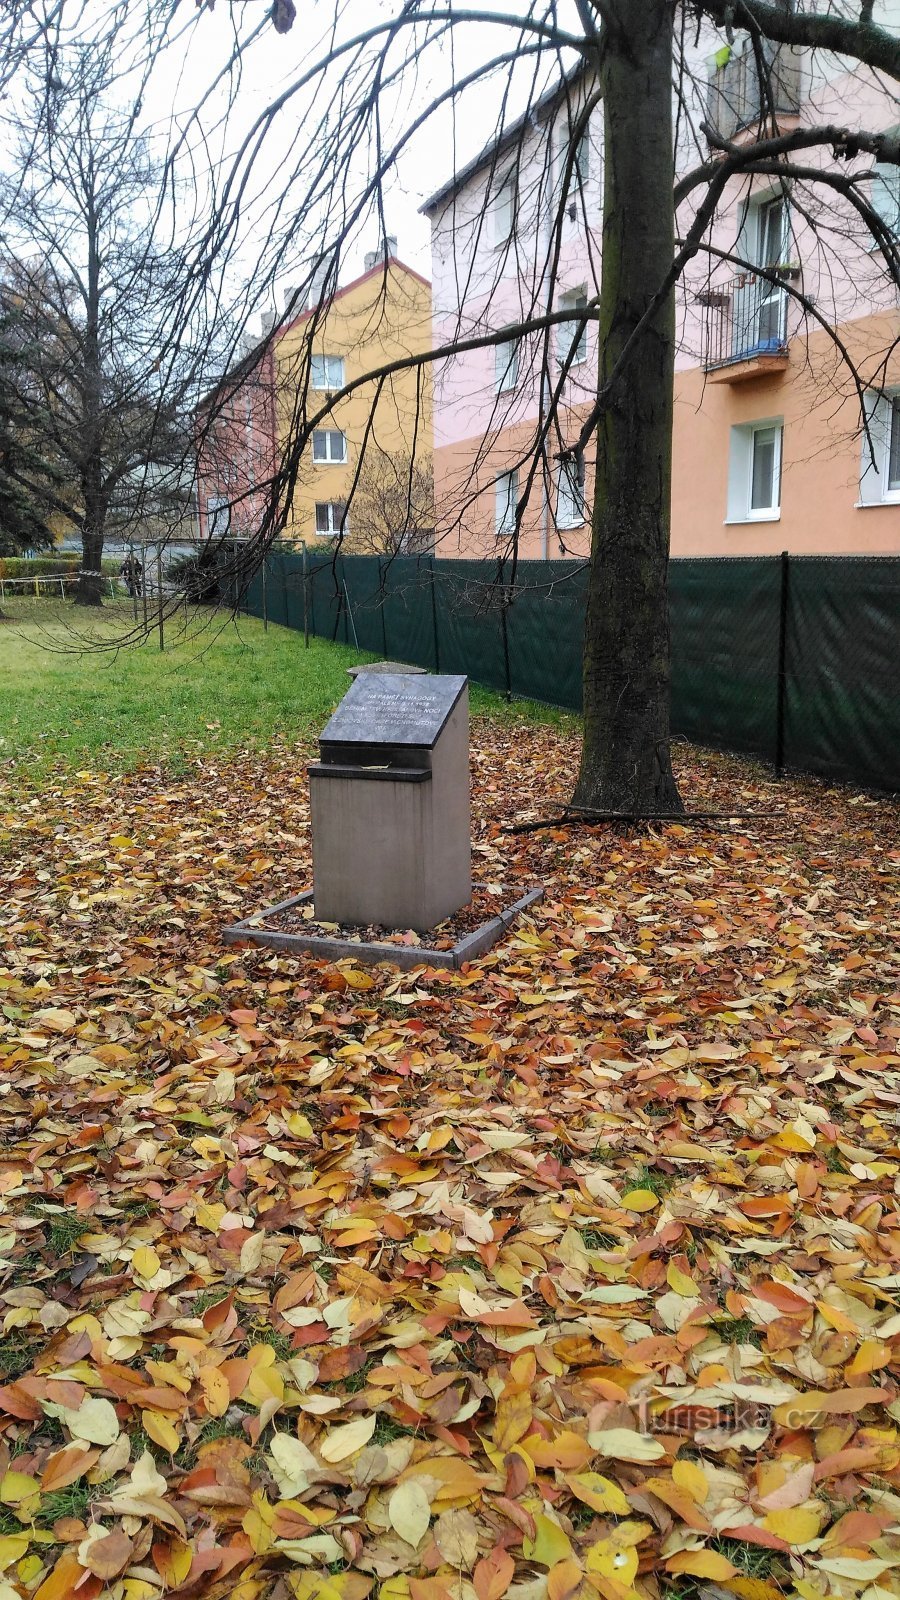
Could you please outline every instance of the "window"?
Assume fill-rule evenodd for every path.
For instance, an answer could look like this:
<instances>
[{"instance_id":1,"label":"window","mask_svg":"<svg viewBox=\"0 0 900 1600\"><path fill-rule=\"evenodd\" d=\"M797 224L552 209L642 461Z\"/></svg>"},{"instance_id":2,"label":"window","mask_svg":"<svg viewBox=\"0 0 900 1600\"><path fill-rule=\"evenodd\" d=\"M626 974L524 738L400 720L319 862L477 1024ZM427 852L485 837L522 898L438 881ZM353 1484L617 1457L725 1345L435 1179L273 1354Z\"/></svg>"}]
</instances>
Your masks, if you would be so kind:
<instances>
[{"instance_id":1,"label":"window","mask_svg":"<svg viewBox=\"0 0 900 1600\"><path fill-rule=\"evenodd\" d=\"M782 196L756 199L745 208L738 253L745 260L767 270L767 276L758 276L751 271L743 271L735 280L731 324L731 356L735 359L782 350L787 338L787 292L773 270L785 267L789 236L789 215L787 203Z\"/></svg>"},{"instance_id":2,"label":"window","mask_svg":"<svg viewBox=\"0 0 900 1600\"><path fill-rule=\"evenodd\" d=\"M558 328L558 358L562 363L571 357L571 365L583 363L587 355L587 323L574 320L559 323ZM560 297L559 309L573 312L585 309L587 305L587 297L585 289L565 293ZM573 343L576 347L572 353Z\"/></svg>"},{"instance_id":3,"label":"window","mask_svg":"<svg viewBox=\"0 0 900 1600\"><path fill-rule=\"evenodd\" d=\"M311 359L311 373L312 387L317 390L338 390L344 386L344 361L342 356L313 355Z\"/></svg>"},{"instance_id":4,"label":"window","mask_svg":"<svg viewBox=\"0 0 900 1600\"><path fill-rule=\"evenodd\" d=\"M780 509L782 444L783 424L780 419L731 427L727 522L737 523L780 519Z\"/></svg>"},{"instance_id":5,"label":"window","mask_svg":"<svg viewBox=\"0 0 900 1600\"><path fill-rule=\"evenodd\" d=\"M324 429L313 431L313 460L318 463L343 463L347 461L346 442L345 435L341 431Z\"/></svg>"},{"instance_id":6,"label":"window","mask_svg":"<svg viewBox=\"0 0 900 1600\"><path fill-rule=\"evenodd\" d=\"M228 500L222 497L216 496L207 498L207 537L211 539L226 536L230 528L231 516L231 510Z\"/></svg>"},{"instance_id":7,"label":"window","mask_svg":"<svg viewBox=\"0 0 900 1600\"><path fill-rule=\"evenodd\" d=\"M900 502L900 393L886 393L871 391L866 397L866 428L863 433L860 484L860 504L865 505Z\"/></svg>"},{"instance_id":8,"label":"window","mask_svg":"<svg viewBox=\"0 0 900 1600\"><path fill-rule=\"evenodd\" d=\"M896 165L885 163L877 163L874 169L870 197L872 206L895 237L900 237L900 169Z\"/></svg>"},{"instance_id":9,"label":"window","mask_svg":"<svg viewBox=\"0 0 900 1600\"><path fill-rule=\"evenodd\" d=\"M891 422L887 456L887 488L890 493L900 494L900 397L894 396L891 401Z\"/></svg>"},{"instance_id":10,"label":"window","mask_svg":"<svg viewBox=\"0 0 900 1600\"><path fill-rule=\"evenodd\" d=\"M518 472L514 470L500 475L495 481L495 529L497 537L512 534L515 530L516 507L518 498Z\"/></svg>"},{"instance_id":11,"label":"window","mask_svg":"<svg viewBox=\"0 0 900 1600\"><path fill-rule=\"evenodd\" d=\"M497 393L513 389L517 384L519 365L519 338L511 337L494 346L495 358L495 388Z\"/></svg>"},{"instance_id":12,"label":"window","mask_svg":"<svg viewBox=\"0 0 900 1600\"><path fill-rule=\"evenodd\" d=\"M329 502L315 504L315 527L317 535L324 536L332 536L341 533L345 534L349 533L349 521L345 502Z\"/></svg>"},{"instance_id":13,"label":"window","mask_svg":"<svg viewBox=\"0 0 900 1600\"><path fill-rule=\"evenodd\" d=\"M764 106L778 112L798 112L801 97L803 52L797 47L778 45L762 39L756 48L749 36L741 36L732 45L724 44L707 60L708 74L707 119L720 136L730 139L735 132L758 119ZM761 90L757 48L761 53L764 71L764 94Z\"/></svg>"},{"instance_id":14,"label":"window","mask_svg":"<svg viewBox=\"0 0 900 1600\"><path fill-rule=\"evenodd\" d=\"M558 529L572 529L582 526L588 518L585 497L585 475L583 458L577 461L572 459L560 463L557 480L557 498L556 525Z\"/></svg>"},{"instance_id":15,"label":"window","mask_svg":"<svg viewBox=\"0 0 900 1600\"><path fill-rule=\"evenodd\" d=\"M502 177L496 190L492 207L494 243L499 246L507 243L513 235L516 217L516 180L514 171L510 171Z\"/></svg>"},{"instance_id":16,"label":"window","mask_svg":"<svg viewBox=\"0 0 900 1600\"><path fill-rule=\"evenodd\" d=\"M752 430L750 485L750 514L773 513L779 509L780 497L780 464L779 459L780 429L772 426Z\"/></svg>"},{"instance_id":17,"label":"window","mask_svg":"<svg viewBox=\"0 0 900 1600\"><path fill-rule=\"evenodd\" d=\"M584 128L577 140L573 165L569 177L568 189L572 191L585 184L590 176L590 126ZM558 150L557 154L559 183L561 188L564 181L569 158L572 135L572 129L565 123L560 127Z\"/></svg>"}]
</instances>

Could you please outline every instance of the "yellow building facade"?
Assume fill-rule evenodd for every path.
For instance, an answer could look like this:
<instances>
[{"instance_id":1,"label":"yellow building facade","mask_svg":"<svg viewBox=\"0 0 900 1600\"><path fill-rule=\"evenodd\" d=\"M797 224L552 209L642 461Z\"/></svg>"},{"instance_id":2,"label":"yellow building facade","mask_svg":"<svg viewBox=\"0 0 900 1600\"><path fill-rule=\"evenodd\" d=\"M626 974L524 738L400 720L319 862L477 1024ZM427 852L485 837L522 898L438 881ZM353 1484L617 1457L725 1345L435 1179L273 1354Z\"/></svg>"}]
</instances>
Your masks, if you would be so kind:
<instances>
[{"instance_id":1,"label":"yellow building facade","mask_svg":"<svg viewBox=\"0 0 900 1600\"><path fill-rule=\"evenodd\" d=\"M300 425L317 419L300 465L284 536L309 545L342 536L345 550L377 548L378 532L360 523L354 507L371 506L381 484L387 484L400 466L405 479L407 462L414 463L418 482L432 477L432 384L430 364L401 369L379 380L366 376L405 358L423 354L431 345L431 286L427 280L393 256L379 261L361 276L335 292L331 299L304 312L276 333L274 348L275 414L279 457ZM359 380L357 388L332 404L330 397Z\"/></svg>"}]
</instances>

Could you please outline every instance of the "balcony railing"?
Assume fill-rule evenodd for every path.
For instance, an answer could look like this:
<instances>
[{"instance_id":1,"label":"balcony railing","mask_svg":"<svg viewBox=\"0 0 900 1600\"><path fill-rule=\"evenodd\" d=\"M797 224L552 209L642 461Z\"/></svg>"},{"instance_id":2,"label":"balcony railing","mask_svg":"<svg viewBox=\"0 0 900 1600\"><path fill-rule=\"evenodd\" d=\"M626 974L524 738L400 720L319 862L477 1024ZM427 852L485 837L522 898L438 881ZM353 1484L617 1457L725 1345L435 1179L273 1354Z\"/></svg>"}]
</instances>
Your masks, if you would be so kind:
<instances>
[{"instance_id":1,"label":"balcony railing","mask_svg":"<svg viewBox=\"0 0 900 1600\"><path fill-rule=\"evenodd\" d=\"M784 354L787 348L787 290L779 284L750 271L739 274L730 280L705 292L701 298L705 307L704 326L704 365L707 370L762 357ZM786 275L794 269L782 269Z\"/></svg>"},{"instance_id":2,"label":"balcony railing","mask_svg":"<svg viewBox=\"0 0 900 1600\"><path fill-rule=\"evenodd\" d=\"M759 57L748 39L735 47L726 62L710 72L707 95L707 120L721 138L730 139L738 132L772 113L795 114L799 111L801 95L801 54L793 47L761 41Z\"/></svg>"}]
</instances>

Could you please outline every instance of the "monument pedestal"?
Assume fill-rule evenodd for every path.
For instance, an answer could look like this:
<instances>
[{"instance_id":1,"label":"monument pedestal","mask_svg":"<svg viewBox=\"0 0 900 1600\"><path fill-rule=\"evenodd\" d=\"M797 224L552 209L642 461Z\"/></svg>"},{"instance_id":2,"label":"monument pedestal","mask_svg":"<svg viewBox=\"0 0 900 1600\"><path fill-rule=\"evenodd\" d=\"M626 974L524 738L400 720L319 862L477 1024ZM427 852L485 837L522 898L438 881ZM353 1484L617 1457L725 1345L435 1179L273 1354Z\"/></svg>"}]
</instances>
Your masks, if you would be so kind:
<instances>
[{"instance_id":1,"label":"monument pedestal","mask_svg":"<svg viewBox=\"0 0 900 1600\"><path fill-rule=\"evenodd\" d=\"M471 891L467 680L462 676L359 675L320 737L320 761L309 768L312 828L315 915L318 920L358 926L377 925L425 932L469 902Z\"/></svg>"}]
</instances>

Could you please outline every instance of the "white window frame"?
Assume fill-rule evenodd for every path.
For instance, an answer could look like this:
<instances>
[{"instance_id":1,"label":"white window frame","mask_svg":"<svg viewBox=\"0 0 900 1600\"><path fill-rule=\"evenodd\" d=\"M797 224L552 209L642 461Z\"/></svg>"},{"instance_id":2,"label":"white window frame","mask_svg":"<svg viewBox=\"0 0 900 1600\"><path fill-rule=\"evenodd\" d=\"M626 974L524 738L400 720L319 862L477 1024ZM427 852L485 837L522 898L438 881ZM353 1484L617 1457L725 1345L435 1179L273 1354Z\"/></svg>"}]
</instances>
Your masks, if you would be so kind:
<instances>
[{"instance_id":1,"label":"white window frame","mask_svg":"<svg viewBox=\"0 0 900 1600\"><path fill-rule=\"evenodd\" d=\"M310 369L312 388L317 391L335 391L344 387L344 357L320 353L311 356Z\"/></svg>"},{"instance_id":2,"label":"white window frame","mask_svg":"<svg viewBox=\"0 0 900 1600\"><path fill-rule=\"evenodd\" d=\"M515 234L518 206L517 181L515 168L510 168L500 178L496 184L490 206L494 247L501 248L507 245Z\"/></svg>"},{"instance_id":3,"label":"white window frame","mask_svg":"<svg viewBox=\"0 0 900 1600\"><path fill-rule=\"evenodd\" d=\"M336 429L317 429L313 431L312 446L313 462L317 465L347 464L347 441L344 433ZM339 456L332 453L334 439L340 439L342 452ZM317 454L317 443L320 439L325 441L325 454Z\"/></svg>"},{"instance_id":4,"label":"white window frame","mask_svg":"<svg viewBox=\"0 0 900 1600\"><path fill-rule=\"evenodd\" d=\"M315 502L314 518L315 536L325 538L348 534L350 526L346 503L342 502ZM323 529L319 527L319 510L325 510L328 527Z\"/></svg>"},{"instance_id":5,"label":"white window frame","mask_svg":"<svg viewBox=\"0 0 900 1600\"><path fill-rule=\"evenodd\" d=\"M498 475L495 481L495 533L497 538L505 537L515 532L516 508L519 494L518 483L518 469L513 469Z\"/></svg>"},{"instance_id":6,"label":"white window frame","mask_svg":"<svg viewBox=\"0 0 900 1600\"><path fill-rule=\"evenodd\" d=\"M513 335L494 346L494 375L495 393L500 394L514 390L518 384L519 365L520 337Z\"/></svg>"},{"instance_id":7,"label":"white window frame","mask_svg":"<svg viewBox=\"0 0 900 1600\"><path fill-rule=\"evenodd\" d=\"M583 458L579 464L571 459L560 462L557 472L556 485L557 491L555 525L559 531L570 531L584 526L588 519L585 489Z\"/></svg>"},{"instance_id":8,"label":"white window frame","mask_svg":"<svg viewBox=\"0 0 900 1600\"><path fill-rule=\"evenodd\" d=\"M576 321L559 322L557 340L557 358L561 365L565 362L569 355L576 332ZM586 285L576 289L563 292L559 297L558 310L582 311L587 306L587 292ZM586 320L581 327L577 345L571 359L568 370L570 371L586 362L588 351L588 325Z\"/></svg>"},{"instance_id":9,"label":"white window frame","mask_svg":"<svg viewBox=\"0 0 900 1600\"><path fill-rule=\"evenodd\" d=\"M732 426L730 430L727 515L725 519L726 525L735 525L779 521L781 517L784 417L770 417ZM773 477L774 501L769 507L752 508L755 439L758 434L773 430L775 434Z\"/></svg>"},{"instance_id":10,"label":"white window frame","mask_svg":"<svg viewBox=\"0 0 900 1600\"><path fill-rule=\"evenodd\" d=\"M900 448L900 388L883 391L868 391L865 397L866 425L862 437L859 499L857 503L859 507L900 503L900 474L894 487L891 487L890 473L892 434L896 428L898 435L898 448Z\"/></svg>"}]
</instances>

